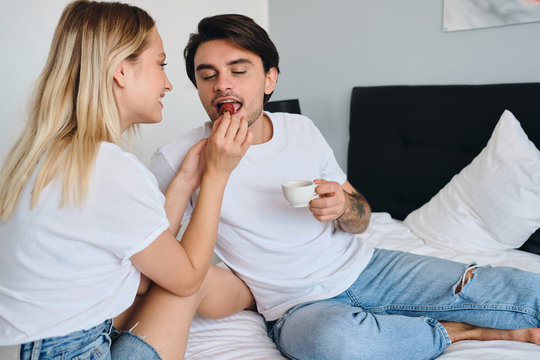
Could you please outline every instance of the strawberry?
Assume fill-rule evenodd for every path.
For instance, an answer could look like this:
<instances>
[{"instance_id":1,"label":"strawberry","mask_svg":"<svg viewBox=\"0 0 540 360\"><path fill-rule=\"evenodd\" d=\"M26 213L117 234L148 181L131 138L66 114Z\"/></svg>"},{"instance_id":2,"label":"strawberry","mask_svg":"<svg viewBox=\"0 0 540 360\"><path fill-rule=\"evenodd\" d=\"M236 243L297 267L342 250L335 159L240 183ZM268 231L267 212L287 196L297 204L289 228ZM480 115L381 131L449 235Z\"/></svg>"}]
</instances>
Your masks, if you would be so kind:
<instances>
[{"instance_id":1,"label":"strawberry","mask_svg":"<svg viewBox=\"0 0 540 360\"><path fill-rule=\"evenodd\" d=\"M227 113L228 111L231 115L235 113L235 108L233 104L234 103L227 102L228 103L223 103L220 109L220 113L223 114L227 111Z\"/></svg>"}]
</instances>

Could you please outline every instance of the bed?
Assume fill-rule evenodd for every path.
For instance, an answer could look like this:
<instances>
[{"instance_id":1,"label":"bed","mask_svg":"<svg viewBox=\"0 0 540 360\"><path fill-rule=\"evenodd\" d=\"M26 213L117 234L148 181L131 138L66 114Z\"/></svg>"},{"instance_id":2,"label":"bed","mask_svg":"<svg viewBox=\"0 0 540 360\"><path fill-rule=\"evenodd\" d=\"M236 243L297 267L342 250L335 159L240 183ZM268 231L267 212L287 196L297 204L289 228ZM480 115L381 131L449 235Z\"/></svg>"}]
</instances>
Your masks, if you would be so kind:
<instances>
[{"instance_id":1,"label":"bed","mask_svg":"<svg viewBox=\"0 0 540 360\"><path fill-rule=\"evenodd\" d=\"M350 182L366 196L374 211L368 230L359 236L362 240L381 248L402 250L420 254L436 256L467 263L475 261L479 264L508 265L535 272L540 272L540 175L540 153L534 144L540 144L540 107L537 101L540 83L517 84L354 87L351 94L350 132L347 173ZM227 318L212 320L198 316L194 318L189 338L186 359L255 360L285 359L267 337L262 317L255 312L243 311ZM462 359L540 359L540 345L503 341L463 341L451 345L439 358L443 360Z\"/></svg>"}]
</instances>

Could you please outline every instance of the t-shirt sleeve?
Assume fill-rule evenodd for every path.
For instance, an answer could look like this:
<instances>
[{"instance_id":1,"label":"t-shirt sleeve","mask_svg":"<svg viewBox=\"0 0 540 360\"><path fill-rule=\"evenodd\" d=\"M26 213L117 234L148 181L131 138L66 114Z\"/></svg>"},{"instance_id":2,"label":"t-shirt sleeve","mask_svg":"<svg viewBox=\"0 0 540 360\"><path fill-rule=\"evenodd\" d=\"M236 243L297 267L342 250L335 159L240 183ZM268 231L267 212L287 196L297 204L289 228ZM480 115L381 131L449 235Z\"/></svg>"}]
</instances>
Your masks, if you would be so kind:
<instances>
[{"instance_id":1,"label":"t-shirt sleeve","mask_svg":"<svg viewBox=\"0 0 540 360\"><path fill-rule=\"evenodd\" d=\"M320 160L320 170L321 178L330 181L335 181L341 184L345 182L347 178L345 172L341 168L338 163L336 159L333 151L320 131L311 121L312 130L316 145L314 147L319 153L318 157Z\"/></svg>"},{"instance_id":2,"label":"t-shirt sleeve","mask_svg":"<svg viewBox=\"0 0 540 360\"><path fill-rule=\"evenodd\" d=\"M170 183L173 179L176 173L167 161L163 153L159 150L154 153L152 157L149 165L149 169L155 176L159 186L159 189L164 193Z\"/></svg>"},{"instance_id":3,"label":"t-shirt sleeve","mask_svg":"<svg viewBox=\"0 0 540 360\"><path fill-rule=\"evenodd\" d=\"M157 237L169 228L169 222L165 210L165 197L159 189L155 178L142 163L128 153L119 154L115 153L107 159L98 159L93 184L93 191L89 200L93 203L92 209L93 225L102 232L103 239L96 239L96 241L107 242L102 245L123 262L127 261L134 254L142 250L152 243ZM101 158L107 154L100 154Z\"/></svg>"}]
</instances>

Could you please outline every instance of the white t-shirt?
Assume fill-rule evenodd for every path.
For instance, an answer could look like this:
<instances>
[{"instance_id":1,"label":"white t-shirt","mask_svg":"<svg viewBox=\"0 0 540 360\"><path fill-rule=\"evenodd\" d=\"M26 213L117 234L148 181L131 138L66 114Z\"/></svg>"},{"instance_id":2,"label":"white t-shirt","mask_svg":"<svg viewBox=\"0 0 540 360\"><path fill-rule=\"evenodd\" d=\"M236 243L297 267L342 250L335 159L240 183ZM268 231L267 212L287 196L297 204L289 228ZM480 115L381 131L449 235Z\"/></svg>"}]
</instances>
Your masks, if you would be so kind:
<instances>
[{"instance_id":1,"label":"white t-shirt","mask_svg":"<svg viewBox=\"0 0 540 360\"><path fill-rule=\"evenodd\" d=\"M42 193L37 207L30 211L31 194L37 171L33 175L21 196L12 218L7 222L0 222L0 346L19 344L50 337L67 335L71 332L89 328L117 315L132 304L140 281L140 274L130 260L131 256L145 248L170 226L164 208L164 196L159 190L155 177L132 155L112 143L101 143L91 180L88 198L83 206L60 208L61 182L56 181L47 186Z\"/></svg>"},{"instance_id":2,"label":"white t-shirt","mask_svg":"<svg viewBox=\"0 0 540 360\"><path fill-rule=\"evenodd\" d=\"M318 178L345 183L346 176L337 163L331 149L313 123L305 116L281 113L266 113L273 123L273 138L264 144L251 146L230 177L224 196L216 247L216 254L243 279L251 290L256 300L258 309L267 320L275 320L291 307L303 302L332 297L346 290L355 280L370 260L373 250L352 234L335 229L332 222L322 223L315 219L307 208L292 208L283 197L281 184L288 180L312 180ZM150 169L156 175L161 188L165 189L173 177L189 147L210 134L209 123L182 135L158 151L151 160ZM198 191L192 195L192 204L196 202ZM190 217L192 208L187 208L185 217Z\"/></svg>"}]
</instances>

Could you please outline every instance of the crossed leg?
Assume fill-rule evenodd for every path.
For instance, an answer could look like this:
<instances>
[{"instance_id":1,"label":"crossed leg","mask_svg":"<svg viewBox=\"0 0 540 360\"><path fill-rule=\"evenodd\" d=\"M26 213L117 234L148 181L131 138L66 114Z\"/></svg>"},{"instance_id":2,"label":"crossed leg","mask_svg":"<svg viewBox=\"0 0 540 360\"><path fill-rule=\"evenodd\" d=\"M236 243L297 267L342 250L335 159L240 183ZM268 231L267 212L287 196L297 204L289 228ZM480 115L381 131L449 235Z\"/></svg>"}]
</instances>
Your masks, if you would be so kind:
<instances>
[{"instance_id":1,"label":"crossed leg","mask_svg":"<svg viewBox=\"0 0 540 360\"><path fill-rule=\"evenodd\" d=\"M535 344L540 345L540 328L528 328L514 329L510 330L481 327L459 322L449 322L439 321L445 328L452 342L452 343L463 340L478 340L482 341L497 340L505 340L536 343ZM474 276L473 271L478 267L474 265L469 267L465 272L460 283L455 290L455 294L459 293L462 289Z\"/></svg>"},{"instance_id":2,"label":"crossed leg","mask_svg":"<svg viewBox=\"0 0 540 360\"><path fill-rule=\"evenodd\" d=\"M194 314L198 312L205 317L214 318L226 317L244 309L254 308L254 300L248 288L240 279L230 272L216 266L211 266L205 280L200 289L195 295L187 297L179 297L154 284L145 296L140 296L131 308L120 317L115 319L115 327L120 330L129 330L140 337L157 351L163 360L174 359L184 359L189 331Z\"/></svg>"}]
</instances>

